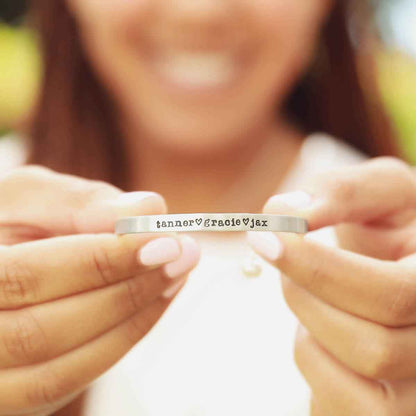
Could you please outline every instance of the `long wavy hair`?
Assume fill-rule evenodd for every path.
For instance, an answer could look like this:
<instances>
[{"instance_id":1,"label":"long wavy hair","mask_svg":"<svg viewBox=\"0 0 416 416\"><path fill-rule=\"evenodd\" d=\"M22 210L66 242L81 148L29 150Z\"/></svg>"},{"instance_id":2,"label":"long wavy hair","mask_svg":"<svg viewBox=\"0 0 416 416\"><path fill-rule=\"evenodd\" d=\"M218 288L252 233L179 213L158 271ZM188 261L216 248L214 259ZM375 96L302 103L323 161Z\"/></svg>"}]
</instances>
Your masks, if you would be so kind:
<instances>
[{"instance_id":1,"label":"long wavy hair","mask_svg":"<svg viewBox=\"0 0 416 416\"><path fill-rule=\"evenodd\" d=\"M122 136L115 117L114 103L96 75L82 46L76 23L63 0L36 0L33 4L33 21L38 30L44 59L44 72L40 95L31 126L29 155L28 162L44 165L59 171L107 181L121 187L127 183L128 170ZM365 40L369 17L364 0L337 0L324 28L315 58L308 71L294 88L287 100L285 107L286 114L307 134L318 131L327 133L346 141L370 156L387 155L399 155L393 130L382 104L377 86L374 50ZM351 35L351 9L354 4L361 9L356 13L364 24L359 25L355 19L354 39Z\"/></svg>"}]
</instances>

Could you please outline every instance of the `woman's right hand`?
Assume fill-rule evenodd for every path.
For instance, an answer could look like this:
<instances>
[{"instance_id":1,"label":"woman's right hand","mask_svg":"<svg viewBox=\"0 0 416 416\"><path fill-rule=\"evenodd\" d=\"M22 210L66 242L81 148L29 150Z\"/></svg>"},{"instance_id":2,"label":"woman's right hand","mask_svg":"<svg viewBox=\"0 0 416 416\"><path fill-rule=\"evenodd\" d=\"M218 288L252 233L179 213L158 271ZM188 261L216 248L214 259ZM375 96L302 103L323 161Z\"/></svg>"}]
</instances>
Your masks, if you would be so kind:
<instances>
[{"instance_id":1,"label":"woman's right hand","mask_svg":"<svg viewBox=\"0 0 416 416\"><path fill-rule=\"evenodd\" d=\"M50 415L77 397L90 383L113 365L137 343L155 324L185 281L188 273L198 263L200 252L194 240L187 236L179 237L171 233L157 237L151 234L113 235L114 220L121 216L166 213L166 204L158 194L142 192L123 194L119 189L99 181L92 181L58 173L36 166L26 166L11 172L0 180L0 415Z\"/></svg>"}]
</instances>

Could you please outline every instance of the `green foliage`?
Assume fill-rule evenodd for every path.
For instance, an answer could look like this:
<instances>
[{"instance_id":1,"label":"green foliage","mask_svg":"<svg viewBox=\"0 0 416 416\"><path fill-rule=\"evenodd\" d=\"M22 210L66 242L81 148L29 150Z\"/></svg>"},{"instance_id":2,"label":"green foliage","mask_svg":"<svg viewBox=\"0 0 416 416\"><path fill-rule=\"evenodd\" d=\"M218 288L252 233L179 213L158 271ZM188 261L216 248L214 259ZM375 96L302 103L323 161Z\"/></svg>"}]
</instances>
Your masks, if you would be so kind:
<instances>
[{"instance_id":1,"label":"green foliage","mask_svg":"<svg viewBox=\"0 0 416 416\"><path fill-rule=\"evenodd\" d=\"M27 9L28 5L28 0L1 0L0 5L0 19L11 24L19 24L24 15Z\"/></svg>"},{"instance_id":2,"label":"green foliage","mask_svg":"<svg viewBox=\"0 0 416 416\"><path fill-rule=\"evenodd\" d=\"M416 164L416 60L401 53L396 52L387 52L380 55L378 62L379 64L379 81L382 93L387 107L397 128L404 151L411 163Z\"/></svg>"},{"instance_id":3,"label":"green foliage","mask_svg":"<svg viewBox=\"0 0 416 416\"><path fill-rule=\"evenodd\" d=\"M0 23L0 131L12 128L28 113L35 98L39 79L41 63L38 50L35 39L32 32L25 28L20 28L12 27Z\"/></svg>"},{"instance_id":4,"label":"green foliage","mask_svg":"<svg viewBox=\"0 0 416 416\"><path fill-rule=\"evenodd\" d=\"M17 126L20 120L26 116L32 105L36 96L41 70L41 62L35 38L32 32L25 28L11 27L0 23L0 136L4 133ZM387 107L393 119L400 137L401 143L409 160L416 165L416 60L397 52L384 52L378 57L379 77L381 90Z\"/></svg>"}]
</instances>

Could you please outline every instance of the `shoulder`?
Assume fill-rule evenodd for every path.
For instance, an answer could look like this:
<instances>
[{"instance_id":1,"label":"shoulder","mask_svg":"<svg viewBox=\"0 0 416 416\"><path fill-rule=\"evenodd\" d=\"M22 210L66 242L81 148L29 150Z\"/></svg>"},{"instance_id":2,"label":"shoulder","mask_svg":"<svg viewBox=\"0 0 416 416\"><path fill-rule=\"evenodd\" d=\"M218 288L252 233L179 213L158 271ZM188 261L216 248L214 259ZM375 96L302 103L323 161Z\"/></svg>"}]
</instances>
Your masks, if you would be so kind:
<instances>
[{"instance_id":1,"label":"shoulder","mask_svg":"<svg viewBox=\"0 0 416 416\"><path fill-rule=\"evenodd\" d=\"M302 146L297 163L290 173L285 183L283 191L289 191L301 188L303 184L307 183L313 174L320 174L336 168L351 166L363 162L369 157L345 142L334 137L323 133L316 133L307 137ZM308 237L327 245L337 246L337 241L333 227L326 227L310 233Z\"/></svg>"},{"instance_id":2,"label":"shoulder","mask_svg":"<svg viewBox=\"0 0 416 416\"><path fill-rule=\"evenodd\" d=\"M27 145L26 141L22 136L14 135L7 135L0 138L0 176L6 173L10 170L26 163L27 153Z\"/></svg>"},{"instance_id":3,"label":"shoulder","mask_svg":"<svg viewBox=\"0 0 416 416\"><path fill-rule=\"evenodd\" d=\"M279 188L279 192L289 191L301 187L309 178L315 174L319 174L335 168L350 166L365 161L368 157L357 149L339 139L324 133L314 133L305 138L296 161L288 175Z\"/></svg>"},{"instance_id":4,"label":"shoulder","mask_svg":"<svg viewBox=\"0 0 416 416\"><path fill-rule=\"evenodd\" d=\"M337 138L324 133L314 133L306 138L301 150L300 158L302 163L318 170L323 170L356 164L365 160L369 157L347 143Z\"/></svg>"}]
</instances>

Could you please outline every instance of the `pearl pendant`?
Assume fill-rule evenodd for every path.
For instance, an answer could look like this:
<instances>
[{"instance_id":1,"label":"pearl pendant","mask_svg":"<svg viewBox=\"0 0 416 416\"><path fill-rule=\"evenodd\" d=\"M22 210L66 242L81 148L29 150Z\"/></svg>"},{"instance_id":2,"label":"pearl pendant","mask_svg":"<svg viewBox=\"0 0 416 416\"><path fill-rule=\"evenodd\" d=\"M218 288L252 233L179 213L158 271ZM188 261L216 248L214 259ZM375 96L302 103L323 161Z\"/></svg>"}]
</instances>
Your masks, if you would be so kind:
<instances>
[{"instance_id":1,"label":"pearl pendant","mask_svg":"<svg viewBox=\"0 0 416 416\"><path fill-rule=\"evenodd\" d=\"M257 256L255 253L250 253L247 258L242 265L242 270L243 274L247 277L257 277L261 275L262 271L262 265L261 265Z\"/></svg>"}]
</instances>

